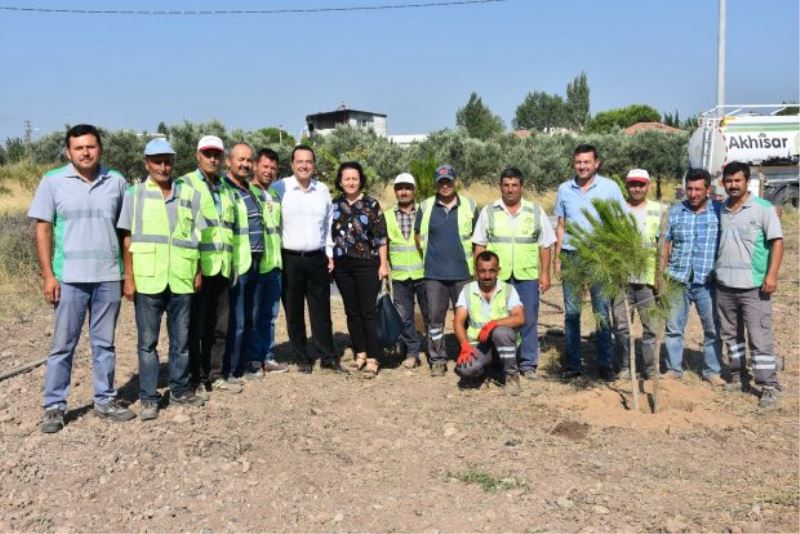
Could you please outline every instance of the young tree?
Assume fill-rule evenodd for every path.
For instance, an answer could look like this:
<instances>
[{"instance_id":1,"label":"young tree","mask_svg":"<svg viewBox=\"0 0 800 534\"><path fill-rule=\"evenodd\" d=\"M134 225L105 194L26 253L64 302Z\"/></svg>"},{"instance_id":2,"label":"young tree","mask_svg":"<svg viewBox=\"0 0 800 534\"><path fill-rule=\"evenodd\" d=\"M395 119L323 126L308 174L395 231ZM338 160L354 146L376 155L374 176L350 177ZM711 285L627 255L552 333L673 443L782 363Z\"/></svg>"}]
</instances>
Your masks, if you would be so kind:
<instances>
[{"instance_id":1,"label":"young tree","mask_svg":"<svg viewBox=\"0 0 800 534\"><path fill-rule=\"evenodd\" d=\"M566 114L568 121L569 127L578 130L583 130L590 119L589 111L590 107L589 88L586 73L582 72L567 85Z\"/></svg>"},{"instance_id":2,"label":"young tree","mask_svg":"<svg viewBox=\"0 0 800 534\"><path fill-rule=\"evenodd\" d=\"M608 201L597 199L592 202L596 212L596 216L584 208L584 213L590 224L588 229L569 223L567 230L570 235L570 243L575 248L576 260L564 266L562 273L564 280L579 287L598 285L602 288L604 295L612 301L619 299L623 301L627 318L631 316L630 304L625 296L631 278L642 276L647 269L649 257L655 252L646 246L642 235L639 231L634 217L626 212L616 201ZM639 408L638 399L639 388L636 372L635 340L633 335L629 337L630 371L632 382L632 409L638 412Z\"/></svg>"},{"instance_id":3,"label":"young tree","mask_svg":"<svg viewBox=\"0 0 800 534\"><path fill-rule=\"evenodd\" d=\"M544 92L537 91L532 93L528 93L522 103L517 107L513 123L515 128L537 131L545 131L553 128L564 127L568 122L568 107L561 96Z\"/></svg>"},{"instance_id":4,"label":"young tree","mask_svg":"<svg viewBox=\"0 0 800 534\"><path fill-rule=\"evenodd\" d=\"M483 103L481 98L474 92L472 92L466 105L462 108L458 109L456 116L456 122L457 126L464 128L468 133L472 137L485 140L495 135L503 132L505 127L503 121L499 116L492 114L491 110Z\"/></svg>"}]
</instances>

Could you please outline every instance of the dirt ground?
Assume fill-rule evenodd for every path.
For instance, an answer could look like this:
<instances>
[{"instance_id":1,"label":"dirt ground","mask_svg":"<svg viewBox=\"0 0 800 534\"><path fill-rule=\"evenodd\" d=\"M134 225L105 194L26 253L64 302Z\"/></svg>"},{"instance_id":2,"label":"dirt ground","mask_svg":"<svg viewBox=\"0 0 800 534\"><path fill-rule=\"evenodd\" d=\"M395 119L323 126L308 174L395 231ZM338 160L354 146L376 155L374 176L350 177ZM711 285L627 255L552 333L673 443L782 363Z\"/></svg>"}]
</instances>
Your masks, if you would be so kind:
<instances>
[{"instance_id":1,"label":"dirt ground","mask_svg":"<svg viewBox=\"0 0 800 534\"><path fill-rule=\"evenodd\" d=\"M475 531L666 532L798 532L798 371L800 367L797 223L786 228L788 250L774 307L778 354L785 356L784 391L778 410L760 412L755 395L712 390L691 371L683 381L662 383L664 409L656 415L647 413L648 395L642 395L642 412L629 411L631 384L603 383L590 377L568 384L554 379L564 338L543 336L542 379L524 383L520 397L505 397L498 385L488 380L480 389L459 390L455 374L433 380L425 368L405 371L390 357L375 381L315 372L309 376L292 372L248 384L240 395L215 394L204 408L166 407L157 421L112 423L96 418L91 412L92 384L87 339L81 341L74 368L67 427L54 436L39 432L43 366L0 383L0 531L203 531L284 531L301 532L387 531L446 532ZM41 304L0 321L0 373L46 355L51 336L50 311ZM121 397L138 410L133 305L124 303L119 323L117 383ZM687 361L695 368L701 344L699 322L693 311L687 333ZM341 303L333 298L334 324L340 348L348 342ZM540 321L560 327L564 320L555 308L544 305ZM287 338L280 319L279 358L289 358ZM545 297L560 304L558 287ZM592 343L585 343L585 354L591 362Z\"/></svg>"}]
</instances>

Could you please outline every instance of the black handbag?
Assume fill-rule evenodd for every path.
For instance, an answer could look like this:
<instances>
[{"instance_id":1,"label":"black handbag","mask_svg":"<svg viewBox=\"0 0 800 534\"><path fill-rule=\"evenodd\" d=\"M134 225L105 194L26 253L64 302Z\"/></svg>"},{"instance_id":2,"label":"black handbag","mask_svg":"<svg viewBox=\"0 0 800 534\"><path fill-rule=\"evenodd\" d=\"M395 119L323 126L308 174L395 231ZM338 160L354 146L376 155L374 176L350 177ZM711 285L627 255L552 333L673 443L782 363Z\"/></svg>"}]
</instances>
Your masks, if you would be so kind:
<instances>
[{"instance_id":1,"label":"black handbag","mask_svg":"<svg viewBox=\"0 0 800 534\"><path fill-rule=\"evenodd\" d=\"M377 337L379 346L383 348L388 348L393 346L405 328L405 324L391 298L388 288L388 282L384 280L379 294L377 300Z\"/></svg>"}]
</instances>

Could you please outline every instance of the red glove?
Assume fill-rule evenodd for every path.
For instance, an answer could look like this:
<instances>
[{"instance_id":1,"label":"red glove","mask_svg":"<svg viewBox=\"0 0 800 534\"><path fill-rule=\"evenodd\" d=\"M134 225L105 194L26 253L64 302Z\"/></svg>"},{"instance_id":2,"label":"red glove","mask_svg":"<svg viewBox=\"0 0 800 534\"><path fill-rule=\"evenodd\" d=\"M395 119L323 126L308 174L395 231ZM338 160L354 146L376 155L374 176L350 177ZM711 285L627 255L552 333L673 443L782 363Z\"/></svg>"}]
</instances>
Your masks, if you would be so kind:
<instances>
[{"instance_id":1,"label":"red glove","mask_svg":"<svg viewBox=\"0 0 800 534\"><path fill-rule=\"evenodd\" d=\"M496 320L491 320L483 326L480 331L478 337L479 342L483 343L487 342L490 338L491 333L498 325Z\"/></svg>"},{"instance_id":2,"label":"red glove","mask_svg":"<svg viewBox=\"0 0 800 534\"><path fill-rule=\"evenodd\" d=\"M468 341L461 342L461 348L457 360L457 365L466 365L475 357L475 353L474 349Z\"/></svg>"}]
</instances>

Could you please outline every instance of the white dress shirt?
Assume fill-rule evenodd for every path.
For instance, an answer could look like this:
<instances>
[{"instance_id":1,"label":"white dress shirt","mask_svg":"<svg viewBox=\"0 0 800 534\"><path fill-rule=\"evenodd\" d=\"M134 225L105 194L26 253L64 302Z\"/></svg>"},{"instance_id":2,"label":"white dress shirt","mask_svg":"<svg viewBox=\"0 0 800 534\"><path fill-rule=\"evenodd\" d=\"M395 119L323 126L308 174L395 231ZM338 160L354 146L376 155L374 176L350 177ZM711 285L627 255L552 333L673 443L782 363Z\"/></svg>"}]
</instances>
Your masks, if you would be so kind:
<instances>
[{"instance_id":1,"label":"white dress shirt","mask_svg":"<svg viewBox=\"0 0 800 534\"><path fill-rule=\"evenodd\" d=\"M328 188L324 183L312 178L307 189L303 191L296 177L292 175L275 183L272 187L281 199L282 239L282 247L289 250L296 251L310 252L324 249L327 256L332 257L332 240L330 234L332 219L332 199Z\"/></svg>"}]
</instances>

